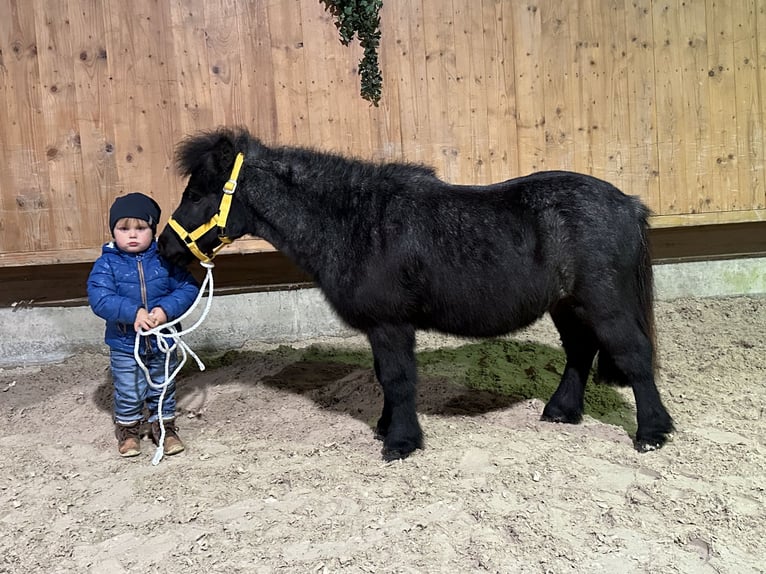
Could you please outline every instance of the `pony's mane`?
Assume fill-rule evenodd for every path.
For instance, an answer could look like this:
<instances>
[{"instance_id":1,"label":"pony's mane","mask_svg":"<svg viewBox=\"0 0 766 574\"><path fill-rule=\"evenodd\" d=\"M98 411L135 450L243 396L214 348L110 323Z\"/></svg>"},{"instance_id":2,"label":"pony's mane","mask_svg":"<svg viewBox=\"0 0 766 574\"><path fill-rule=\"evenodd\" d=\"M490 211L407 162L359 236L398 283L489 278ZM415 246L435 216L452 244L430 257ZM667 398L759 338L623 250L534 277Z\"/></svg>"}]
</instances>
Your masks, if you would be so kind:
<instances>
[{"instance_id":1,"label":"pony's mane","mask_svg":"<svg viewBox=\"0 0 766 574\"><path fill-rule=\"evenodd\" d=\"M211 162L216 155L219 157L231 154L231 162L238 151L246 151L250 145L251 137L245 128L227 128L223 127L215 130L199 132L182 140L176 148L175 157L176 168L180 175L188 176L201 167L212 167Z\"/></svg>"},{"instance_id":2,"label":"pony's mane","mask_svg":"<svg viewBox=\"0 0 766 574\"><path fill-rule=\"evenodd\" d=\"M329 175L335 174L334 189L343 181L353 184L359 180L376 179L381 181L390 180L406 177L411 181L417 178L430 180L437 179L436 171L430 166L413 162L381 161L342 154L335 152L306 147L283 146L269 150L268 160L291 166L291 175L296 181L300 181L304 176L303 167L308 166L312 167L312 173L306 177L315 177L317 172Z\"/></svg>"},{"instance_id":3,"label":"pony's mane","mask_svg":"<svg viewBox=\"0 0 766 574\"><path fill-rule=\"evenodd\" d=\"M271 148L265 146L257 139L252 137L245 128L220 127L214 130L199 132L184 139L177 146L175 156L176 169L181 176L189 176L202 167L215 173L233 165L235 153L242 152L251 157L257 157L291 167L291 174L299 179L302 175L302 166L310 165L321 170L337 172L341 178L351 180L373 176L389 178L406 173L408 177L432 179L437 177L434 168L422 164L394 162L386 163L371 161L305 147L286 146Z\"/></svg>"}]
</instances>

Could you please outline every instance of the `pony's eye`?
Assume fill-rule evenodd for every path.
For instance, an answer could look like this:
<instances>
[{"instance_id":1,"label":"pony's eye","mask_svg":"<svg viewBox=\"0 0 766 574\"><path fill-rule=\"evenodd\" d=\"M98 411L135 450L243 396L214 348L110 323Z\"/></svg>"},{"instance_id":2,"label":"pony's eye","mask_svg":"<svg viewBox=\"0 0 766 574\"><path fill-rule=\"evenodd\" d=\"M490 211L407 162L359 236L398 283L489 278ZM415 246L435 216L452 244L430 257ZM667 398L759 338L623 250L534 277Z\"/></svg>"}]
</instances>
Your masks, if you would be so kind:
<instances>
[{"instance_id":1,"label":"pony's eye","mask_svg":"<svg viewBox=\"0 0 766 574\"><path fill-rule=\"evenodd\" d=\"M203 195L197 192L187 190L186 194L190 200L194 203L198 203L203 199Z\"/></svg>"}]
</instances>

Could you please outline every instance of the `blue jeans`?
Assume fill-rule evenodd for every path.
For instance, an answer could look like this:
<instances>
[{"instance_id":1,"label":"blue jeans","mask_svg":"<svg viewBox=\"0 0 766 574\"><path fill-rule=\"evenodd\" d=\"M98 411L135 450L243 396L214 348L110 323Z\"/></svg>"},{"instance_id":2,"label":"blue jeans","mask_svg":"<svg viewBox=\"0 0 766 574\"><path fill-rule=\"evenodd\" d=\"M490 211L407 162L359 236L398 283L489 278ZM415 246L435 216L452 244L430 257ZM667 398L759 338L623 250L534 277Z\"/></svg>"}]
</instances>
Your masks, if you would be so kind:
<instances>
[{"instance_id":1,"label":"blue jeans","mask_svg":"<svg viewBox=\"0 0 766 574\"><path fill-rule=\"evenodd\" d=\"M147 383L144 371L137 363L133 354L119 351L111 350L110 357L110 364L114 389L113 400L114 419L117 424L128 425L144 419L144 406L149 410L148 422L158 421L158 403L163 390L153 388ZM165 353L157 352L150 355L141 356L142 361L148 368L155 386L165 382ZM162 406L162 420L174 419L176 410L175 381L171 381L166 390ZM168 373L172 375L178 363L177 354L172 352Z\"/></svg>"}]
</instances>

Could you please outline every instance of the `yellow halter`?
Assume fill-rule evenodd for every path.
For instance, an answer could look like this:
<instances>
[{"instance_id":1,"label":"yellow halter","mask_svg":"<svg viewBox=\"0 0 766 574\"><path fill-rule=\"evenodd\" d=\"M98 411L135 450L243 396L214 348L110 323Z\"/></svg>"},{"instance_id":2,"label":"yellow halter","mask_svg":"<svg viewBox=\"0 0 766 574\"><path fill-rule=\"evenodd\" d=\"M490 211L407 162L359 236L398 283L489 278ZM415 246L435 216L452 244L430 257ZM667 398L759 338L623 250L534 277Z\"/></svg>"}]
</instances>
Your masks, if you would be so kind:
<instances>
[{"instance_id":1,"label":"yellow halter","mask_svg":"<svg viewBox=\"0 0 766 574\"><path fill-rule=\"evenodd\" d=\"M208 222L201 225L191 232L187 232L172 216L167 222L191 252L203 263L209 263L224 246L234 241L224 234L218 234L220 244L214 248L210 256L205 255L196 244L197 240L216 226L224 233L233 195L237 187L237 182L244 157L243 153L238 153L229 179L223 186L223 194L218 212L212 216Z\"/></svg>"}]
</instances>

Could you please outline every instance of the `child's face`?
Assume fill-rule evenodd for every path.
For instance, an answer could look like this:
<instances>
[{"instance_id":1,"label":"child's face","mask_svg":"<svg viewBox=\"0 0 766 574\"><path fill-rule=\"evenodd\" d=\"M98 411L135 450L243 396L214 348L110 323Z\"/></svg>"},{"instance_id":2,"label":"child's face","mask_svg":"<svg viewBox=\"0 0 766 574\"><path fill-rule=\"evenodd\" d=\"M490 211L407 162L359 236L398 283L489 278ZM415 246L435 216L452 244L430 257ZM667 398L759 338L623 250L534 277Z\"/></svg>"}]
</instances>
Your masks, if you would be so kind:
<instances>
[{"instance_id":1,"label":"child's face","mask_svg":"<svg viewBox=\"0 0 766 574\"><path fill-rule=\"evenodd\" d=\"M151 228L146 221L134 218L124 218L117 221L113 233L116 245L122 251L130 253L139 253L144 251L149 248L153 239L153 233Z\"/></svg>"}]
</instances>

